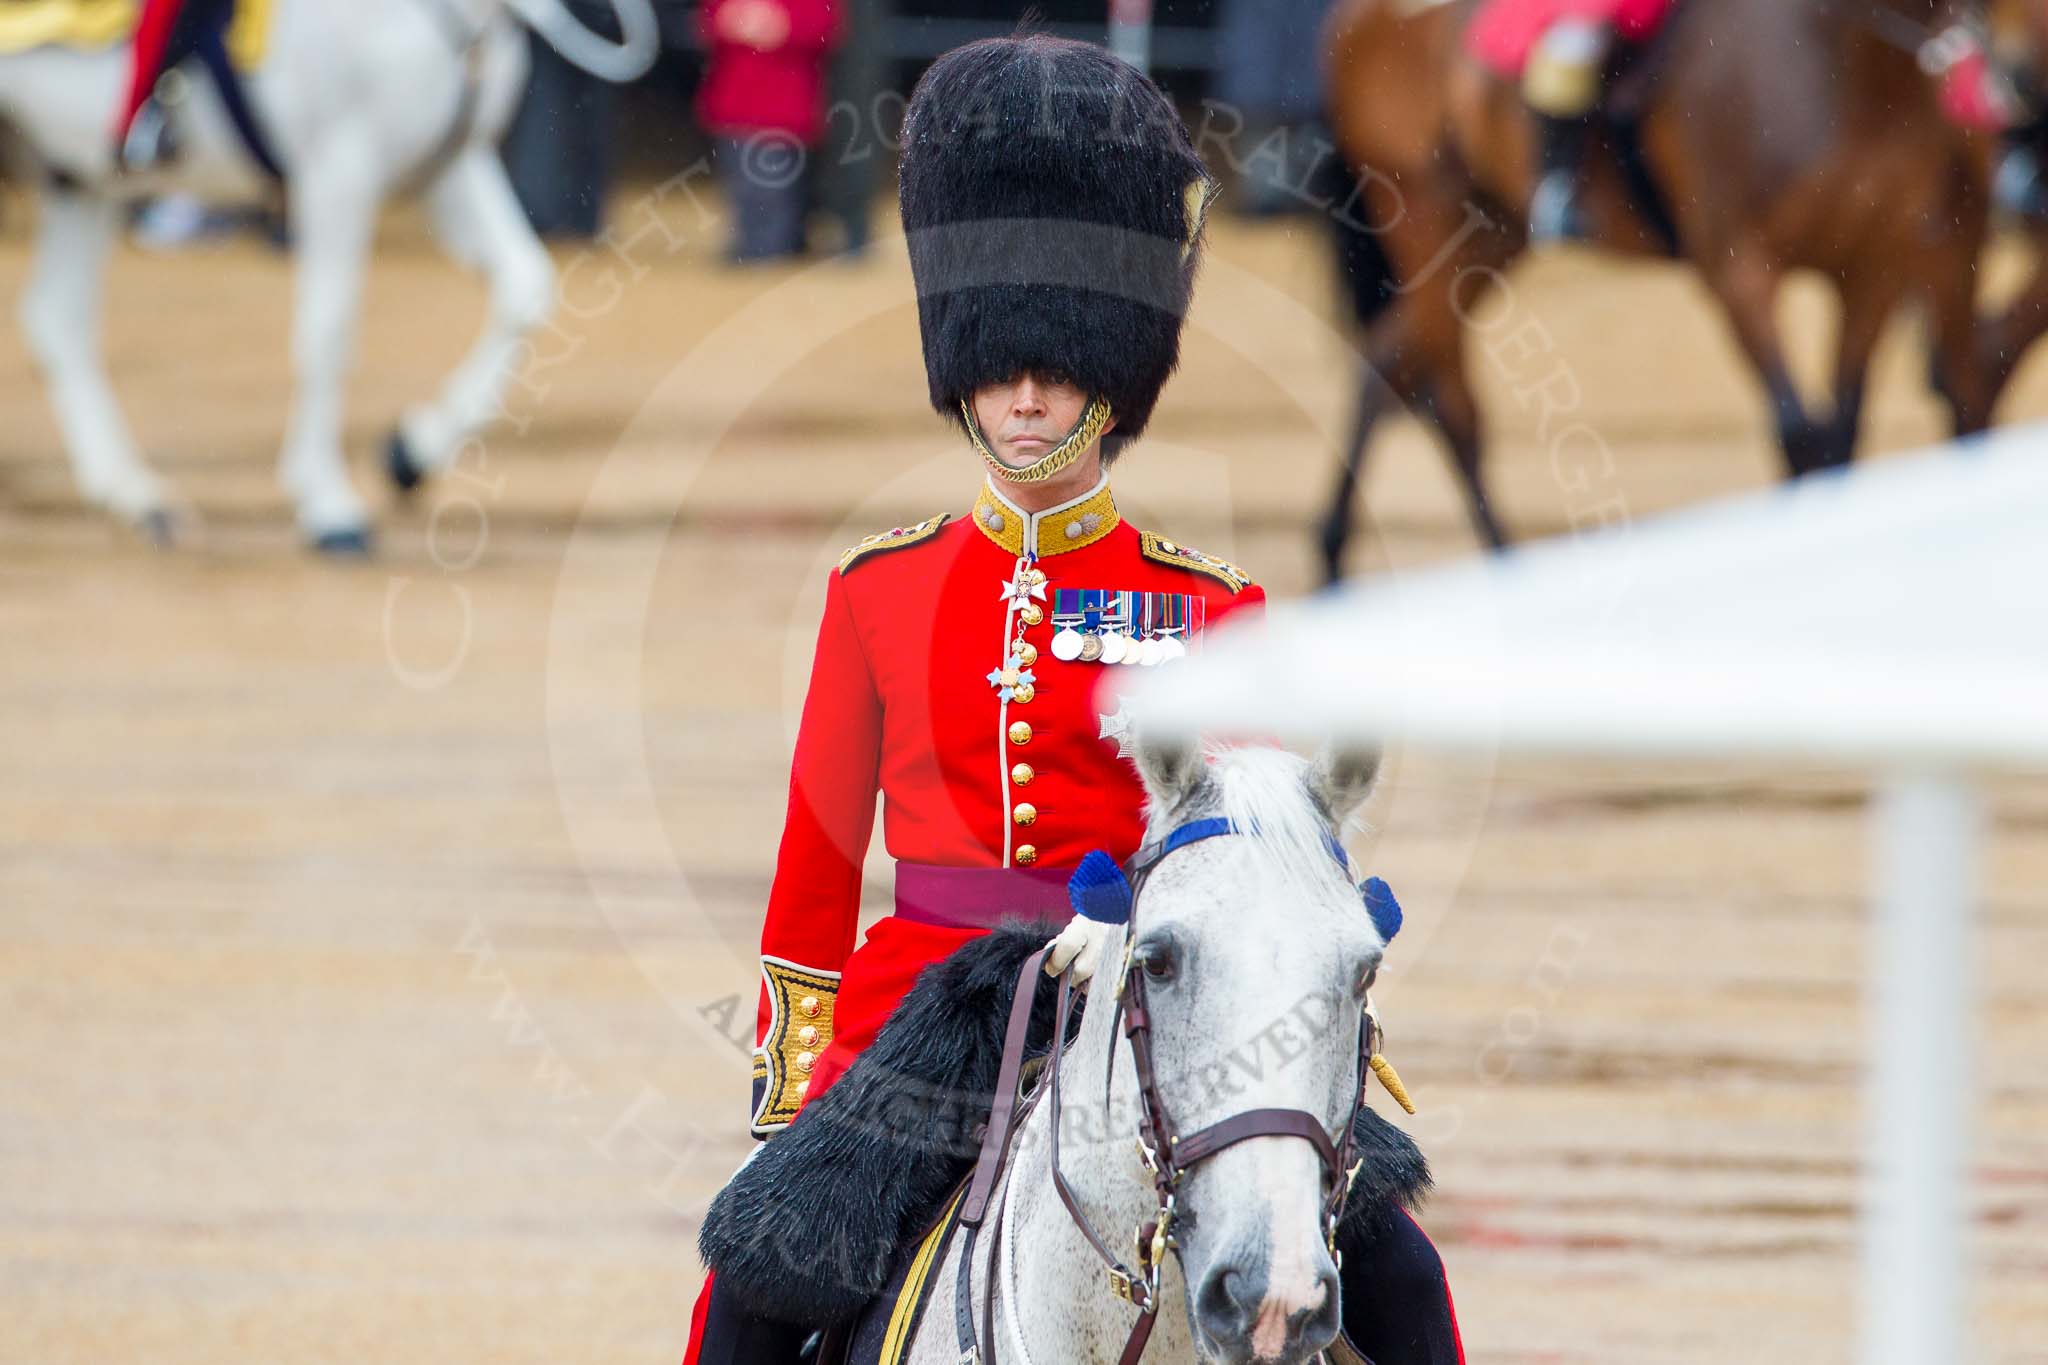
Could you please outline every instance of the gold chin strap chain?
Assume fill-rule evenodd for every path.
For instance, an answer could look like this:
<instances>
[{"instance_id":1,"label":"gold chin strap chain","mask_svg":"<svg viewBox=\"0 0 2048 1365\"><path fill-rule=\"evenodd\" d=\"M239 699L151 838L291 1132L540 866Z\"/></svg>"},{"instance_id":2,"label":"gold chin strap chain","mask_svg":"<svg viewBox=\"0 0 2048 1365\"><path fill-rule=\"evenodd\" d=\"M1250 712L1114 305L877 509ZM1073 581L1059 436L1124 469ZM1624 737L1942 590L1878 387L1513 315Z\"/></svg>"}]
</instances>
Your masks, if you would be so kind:
<instances>
[{"instance_id":1,"label":"gold chin strap chain","mask_svg":"<svg viewBox=\"0 0 2048 1365\"><path fill-rule=\"evenodd\" d=\"M988 468L997 477L1013 484L1033 484L1043 482L1061 473L1082 456L1103 432L1113 414L1108 404L1099 398L1093 398L1076 425L1061 442L1034 463L1021 469L1006 464L997 457L985 440L969 400L963 398L960 405L965 428L976 450Z\"/></svg>"}]
</instances>

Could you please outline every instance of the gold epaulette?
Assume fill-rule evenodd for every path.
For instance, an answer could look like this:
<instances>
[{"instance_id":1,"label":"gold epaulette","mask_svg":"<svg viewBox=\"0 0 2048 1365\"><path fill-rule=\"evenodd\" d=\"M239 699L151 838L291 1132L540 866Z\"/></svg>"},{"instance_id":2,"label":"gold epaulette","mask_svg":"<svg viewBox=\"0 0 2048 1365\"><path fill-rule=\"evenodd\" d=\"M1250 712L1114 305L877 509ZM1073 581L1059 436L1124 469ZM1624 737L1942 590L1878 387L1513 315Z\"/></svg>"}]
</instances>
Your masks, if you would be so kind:
<instances>
[{"instance_id":1,"label":"gold epaulette","mask_svg":"<svg viewBox=\"0 0 2048 1365\"><path fill-rule=\"evenodd\" d=\"M754 1057L753 1074L758 1098L751 1125L754 1135L762 1136L787 1126L804 1101L815 1061L833 1039L835 1006L840 974L809 968L779 958L763 956L762 967L770 1009L768 1029Z\"/></svg>"},{"instance_id":2,"label":"gold epaulette","mask_svg":"<svg viewBox=\"0 0 2048 1365\"><path fill-rule=\"evenodd\" d=\"M930 538L951 519L951 514L942 514L907 527L899 527L869 536L843 553L839 560L838 571L843 576L857 563L877 553L896 550L920 543Z\"/></svg>"},{"instance_id":3,"label":"gold epaulette","mask_svg":"<svg viewBox=\"0 0 2048 1365\"><path fill-rule=\"evenodd\" d=\"M1141 552L1146 558L1210 576L1225 584L1233 594L1253 584L1251 577L1237 566L1223 559L1209 555L1150 532L1142 532L1141 537Z\"/></svg>"}]
</instances>

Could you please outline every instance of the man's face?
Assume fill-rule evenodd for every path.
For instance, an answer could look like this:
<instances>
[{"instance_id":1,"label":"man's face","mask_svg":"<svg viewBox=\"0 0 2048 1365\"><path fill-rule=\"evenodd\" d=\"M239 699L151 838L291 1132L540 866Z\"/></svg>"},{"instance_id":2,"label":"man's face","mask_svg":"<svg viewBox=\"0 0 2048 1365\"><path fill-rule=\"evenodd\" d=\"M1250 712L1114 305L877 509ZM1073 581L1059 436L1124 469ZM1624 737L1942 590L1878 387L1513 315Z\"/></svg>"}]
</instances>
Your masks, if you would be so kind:
<instances>
[{"instance_id":1,"label":"man's face","mask_svg":"<svg viewBox=\"0 0 2048 1365\"><path fill-rule=\"evenodd\" d=\"M1088 394L1063 377L1027 374L1005 382L984 386L973 394L973 408L985 440L1000 462L1012 468L1024 469L1046 456L1077 423L1088 403Z\"/></svg>"}]
</instances>

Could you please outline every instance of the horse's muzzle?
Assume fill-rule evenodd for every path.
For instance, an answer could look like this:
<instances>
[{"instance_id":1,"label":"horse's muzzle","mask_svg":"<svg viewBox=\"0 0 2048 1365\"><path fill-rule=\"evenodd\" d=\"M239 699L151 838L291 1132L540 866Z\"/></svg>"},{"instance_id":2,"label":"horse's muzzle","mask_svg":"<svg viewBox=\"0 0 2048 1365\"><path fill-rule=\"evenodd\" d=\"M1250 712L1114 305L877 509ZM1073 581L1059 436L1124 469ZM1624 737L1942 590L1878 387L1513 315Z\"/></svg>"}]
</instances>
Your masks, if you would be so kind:
<instances>
[{"instance_id":1,"label":"horse's muzzle","mask_svg":"<svg viewBox=\"0 0 2048 1365\"><path fill-rule=\"evenodd\" d=\"M1302 1365L1328 1346L1337 1336L1340 1320L1340 1288L1335 1266L1324 1259L1316 1275L1314 1291L1289 1295L1272 1293L1265 1259L1237 1259L1211 1267L1196 1290L1193 1304L1195 1321L1214 1358L1229 1365Z\"/></svg>"}]
</instances>

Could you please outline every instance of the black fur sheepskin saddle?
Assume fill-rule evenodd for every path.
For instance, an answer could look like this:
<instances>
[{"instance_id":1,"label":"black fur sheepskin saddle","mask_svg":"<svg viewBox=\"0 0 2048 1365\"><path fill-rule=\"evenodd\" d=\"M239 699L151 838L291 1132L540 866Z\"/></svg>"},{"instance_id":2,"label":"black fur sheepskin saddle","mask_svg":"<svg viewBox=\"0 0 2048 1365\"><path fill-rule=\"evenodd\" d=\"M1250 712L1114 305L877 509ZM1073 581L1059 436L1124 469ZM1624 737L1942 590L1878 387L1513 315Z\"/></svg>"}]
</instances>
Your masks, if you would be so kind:
<instances>
[{"instance_id":1,"label":"black fur sheepskin saddle","mask_svg":"<svg viewBox=\"0 0 2048 1365\"><path fill-rule=\"evenodd\" d=\"M819 1329L845 1328L909 1270L928 1245L941 1258L951 1210L977 1156L996 1087L1010 1003L1024 962L1058 932L1059 925L1007 924L926 968L870 1045L839 1079L741 1168L711 1204L700 1232L699 1250L721 1285L746 1311L770 1320ZM1357 1154L1364 1159L1346 1211L1346 1224L1379 1216L1389 1201L1411 1208L1430 1187L1428 1165L1410 1137L1367 1108L1360 1111ZM1027 1035L1027 1054L1040 1057L1052 1047L1054 991L1041 990Z\"/></svg>"}]
</instances>

